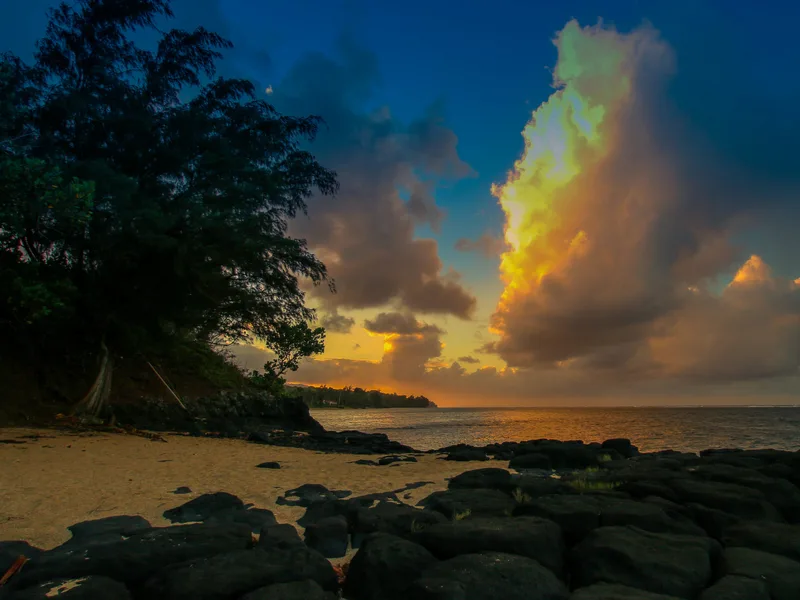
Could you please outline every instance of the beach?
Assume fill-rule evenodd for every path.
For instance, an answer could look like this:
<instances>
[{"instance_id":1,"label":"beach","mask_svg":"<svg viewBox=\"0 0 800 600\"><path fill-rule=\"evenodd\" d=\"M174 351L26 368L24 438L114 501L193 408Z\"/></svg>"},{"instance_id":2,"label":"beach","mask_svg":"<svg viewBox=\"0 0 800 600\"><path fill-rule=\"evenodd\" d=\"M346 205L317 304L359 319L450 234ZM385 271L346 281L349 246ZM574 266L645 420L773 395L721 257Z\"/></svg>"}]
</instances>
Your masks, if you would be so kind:
<instances>
[{"instance_id":1,"label":"beach","mask_svg":"<svg viewBox=\"0 0 800 600\"><path fill-rule=\"evenodd\" d=\"M122 514L143 516L155 526L170 525L163 517L163 512L202 494L223 491L236 495L246 502L273 511L279 523L297 523L305 508L277 504L276 500L287 491L307 483L319 483L333 490L349 490L354 495L395 490L413 482L428 481L432 483L404 492L405 502L413 504L433 492L447 487L447 479L467 469L464 464L444 461L433 455L418 456L416 463L404 462L395 467L353 464L364 455L327 454L302 449L260 445L234 439L219 439L163 434L164 443L133 435L74 432L44 429L16 429L0 429L0 440L16 440L25 443L0 443L0 540L19 539L44 549L53 548L70 538L68 526L76 522ZM260 469L255 466L266 461L279 461L281 469ZM193 492L184 495L172 493L181 486L188 486Z\"/></svg>"}]
</instances>

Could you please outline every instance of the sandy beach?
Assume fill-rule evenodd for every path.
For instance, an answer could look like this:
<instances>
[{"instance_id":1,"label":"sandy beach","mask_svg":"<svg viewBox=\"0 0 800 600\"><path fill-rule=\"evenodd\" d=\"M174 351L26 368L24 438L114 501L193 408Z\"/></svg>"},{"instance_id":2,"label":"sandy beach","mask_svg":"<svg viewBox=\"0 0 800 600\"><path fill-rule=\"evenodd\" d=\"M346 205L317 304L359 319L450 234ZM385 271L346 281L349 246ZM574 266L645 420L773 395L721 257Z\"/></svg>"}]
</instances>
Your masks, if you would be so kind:
<instances>
[{"instance_id":1,"label":"sandy beach","mask_svg":"<svg viewBox=\"0 0 800 600\"><path fill-rule=\"evenodd\" d=\"M58 430L13 428L0 430L0 440L18 440L25 443L0 443L0 540L26 540L38 547L49 550L70 538L67 527L77 522L121 514L140 515L156 526L170 525L162 516L164 511L205 493L226 491L257 507L271 509L280 523L294 523L305 513L305 508L279 505L275 501L287 491L306 483L319 483L333 490L350 490L354 495L395 490L414 482L428 481L433 483L402 493L403 502L414 504L434 491L445 489L449 478L473 467L472 463L443 461L432 455L419 456L417 463L401 463L397 466L372 466L353 464L356 459L371 458L361 455L328 454L299 449L260 445L238 440L164 435L166 443L126 434L73 433ZM259 469L256 465L266 461L281 462L281 469ZM179 486L188 486L193 492L180 495L172 493Z\"/></svg>"}]
</instances>

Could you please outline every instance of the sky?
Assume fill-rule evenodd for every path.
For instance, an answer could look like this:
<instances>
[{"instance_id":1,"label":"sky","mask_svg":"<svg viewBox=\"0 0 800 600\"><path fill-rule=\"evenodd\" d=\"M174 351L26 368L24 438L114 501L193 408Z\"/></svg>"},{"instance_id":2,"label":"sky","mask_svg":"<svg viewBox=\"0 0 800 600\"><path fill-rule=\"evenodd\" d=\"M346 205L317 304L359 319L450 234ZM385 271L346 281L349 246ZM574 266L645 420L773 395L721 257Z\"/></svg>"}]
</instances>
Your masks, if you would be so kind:
<instances>
[{"instance_id":1,"label":"sky","mask_svg":"<svg viewBox=\"0 0 800 600\"><path fill-rule=\"evenodd\" d=\"M304 238L327 266L338 291L307 287L308 299L327 330L326 353L305 362L289 381L313 385L358 386L427 396L442 406L800 403L800 155L796 141L800 136L800 44L793 43L800 6L775 1L766 9L744 0L529 2L501 0L455 4L444 0L375 3L357 0L175 0L172 27L213 29L235 43L218 68L221 75L252 78L265 98L285 114L322 116L326 123L309 149L339 176L341 188L336 198L310 198L308 215L291 223L290 234ZM46 23L47 0L0 0L0 47L29 60ZM238 361L257 369L270 357L259 344L235 349Z\"/></svg>"}]
</instances>

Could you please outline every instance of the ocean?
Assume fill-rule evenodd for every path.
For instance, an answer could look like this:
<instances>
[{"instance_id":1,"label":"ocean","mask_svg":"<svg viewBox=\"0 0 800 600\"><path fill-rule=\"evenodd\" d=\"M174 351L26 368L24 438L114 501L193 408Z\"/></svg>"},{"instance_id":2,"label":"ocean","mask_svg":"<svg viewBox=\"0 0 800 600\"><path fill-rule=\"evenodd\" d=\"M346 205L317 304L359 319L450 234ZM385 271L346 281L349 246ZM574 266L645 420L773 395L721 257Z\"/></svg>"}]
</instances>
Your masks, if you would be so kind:
<instances>
[{"instance_id":1,"label":"ocean","mask_svg":"<svg viewBox=\"0 0 800 600\"><path fill-rule=\"evenodd\" d=\"M428 409L332 409L312 410L311 415L330 431L355 430L370 433L386 433L389 438L421 450L435 449L459 443L478 445L506 441L519 441L544 438L590 442L619 437L629 438L643 452L670 449L695 452L708 448L771 448L795 451L800 449L800 407L665 407L571 408L450 408Z\"/></svg>"}]
</instances>

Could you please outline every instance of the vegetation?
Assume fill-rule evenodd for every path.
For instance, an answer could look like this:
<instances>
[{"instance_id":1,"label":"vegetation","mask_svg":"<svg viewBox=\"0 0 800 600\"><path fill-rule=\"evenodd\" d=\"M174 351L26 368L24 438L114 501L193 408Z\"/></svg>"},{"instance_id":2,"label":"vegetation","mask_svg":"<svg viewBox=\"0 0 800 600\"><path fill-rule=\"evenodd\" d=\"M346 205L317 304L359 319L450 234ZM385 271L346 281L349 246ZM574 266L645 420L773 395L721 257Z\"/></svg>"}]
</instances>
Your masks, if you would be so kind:
<instances>
[{"instance_id":1,"label":"vegetation","mask_svg":"<svg viewBox=\"0 0 800 600\"><path fill-rule=\"evenodd\" d=\"M80 409L96 415L112 390L112 374L164 362L186 367L185 358L236 342L260 339L277 353L261 383L278 382L304 356L323 351L324 330L310 327L314 312L305 306L299 278L318 284L328 282L325 267L308 249L305 241L287 236L288 221L306 210L305 200L313 193L328 195L337 191L336 177L300 146L314 137L320 120L315 117L287 117L257 97L250 81L216 77L214 65L230 42L204 29L162 33L154 50L137 47L128 36L138 28L156 31L155 19L171 16L168 0L77 0L54 9L31 66L8 54L0 57L0 290L0 363L7 359L30 365L36 382L54 382L56 372L70 373L88 389ZM219 377L231 378L231 370L219 366Z\"/></svg>"},{"instance_id":2,"label":"vegetation","mask_svg":"<svg viewBox=\"0 0 800 600\"><path fill-rule=\"evenodd\" d=\"M372 390L367 390L357 387L347 387L339 389L329 387L293 386L289 385L286 393L302 398L310 408L428 408L437 406L425 396L409 396Z\"/></svg>"}]
</instances>

